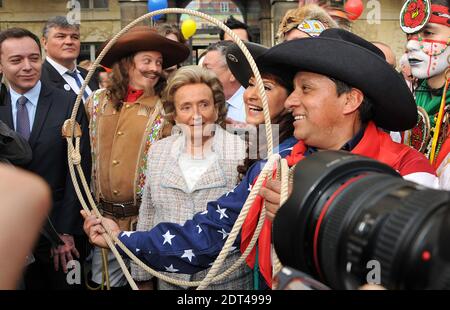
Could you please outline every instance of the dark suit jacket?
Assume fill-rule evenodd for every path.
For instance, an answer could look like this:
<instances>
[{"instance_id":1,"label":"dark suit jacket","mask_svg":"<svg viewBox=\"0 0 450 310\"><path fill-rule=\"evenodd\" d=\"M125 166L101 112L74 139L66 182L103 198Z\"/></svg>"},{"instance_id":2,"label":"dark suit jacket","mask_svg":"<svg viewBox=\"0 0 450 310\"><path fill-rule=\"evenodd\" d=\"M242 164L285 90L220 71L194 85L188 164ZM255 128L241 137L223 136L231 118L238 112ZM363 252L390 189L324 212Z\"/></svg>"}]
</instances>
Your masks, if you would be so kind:
<instances>
[{"instance_id":1,"label":"dark suit jacket","mask_svg":"<svg viewBox=\"0 0 450 310\"><path fill-rule=\"evenodd\" d=\"M76 96L50 86L43 82L37 106L36 113L29 141L33 155L31 162L23 168L39 175L45 179L51 188L53 201L50 217L52 223L58 233L65 233L73 235L82 235L82 219L80 213L80 205L73 186L68 168L67 151L67 144L61 133L62 126L65 120L70 119ZM77 121L82 127L81 152L83 169L88 181L90 177L91 161L87 115L82 104L78 110ZM0 120L7 124L10 128L14 128L12 116L10 93L7 92L4 104L0 105Z\"/></svg>"},{"instance_id":2,"label":"dark suit jacket","mask_svg":"<svg viewBox=\"0 0 450 310\"><path fill-rule=\"evenodd\" d=\"M41 80L49 84L47 85L52 85L57 88L69 92L64 89L64 85L68 83L64 79L54 67L45 59L42 66L42 75ZM98 81L95 73L88 84L88 85L92 91L99 89ZM84 80L87 75L88 71L80 67L77 67ZM70 90L70 93L77 95L73 90Z\"/></svg>"},{"instance_id":3,"label":"dark suit jacket","mask_svg":"<svg viewBox=\"0 0 450 310\"><path fill-rule=\"evenodd\" d=\"M28 164L32 158L32 152L27 140L20 135L5 124L4 122L0 121L0 162L4 162L19 166L23 166Z\"/></svg>"}]
</instances>

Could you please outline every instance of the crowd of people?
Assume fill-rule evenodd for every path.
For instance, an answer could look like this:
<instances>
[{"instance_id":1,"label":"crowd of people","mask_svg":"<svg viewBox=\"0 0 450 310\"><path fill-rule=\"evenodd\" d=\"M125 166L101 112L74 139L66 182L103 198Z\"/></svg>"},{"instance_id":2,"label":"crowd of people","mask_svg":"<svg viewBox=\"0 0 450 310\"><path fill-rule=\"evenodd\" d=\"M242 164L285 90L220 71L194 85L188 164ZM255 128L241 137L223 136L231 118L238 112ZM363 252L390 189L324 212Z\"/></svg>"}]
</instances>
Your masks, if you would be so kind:
<instances>
[{"instance_id":1,"label":"crowd of people","mask_svg":"<svg viewBox=\"0 0 450 310\"><path fill-rule=\"evenodd\" d=\"M196 281L203 279L220 252L243 206L267 159L267 143L264 137L264 118L262 98L256 86L256 80L244 54L226 33L221 33L220 40L208 47L198 65L182 65L191 52L177 26L161 24L156 27L136 26L121 37L106 54L96 75L85 88L77 118L82 133L81 146L82 167L103 220L82 211L69 173L67 161L67 145L61 134L62 124L69 118L89 68L75 65L80 51L80 27L57 15L44 24L41 39L24 28L10 28L0 32L0 71L3 77L0 100L0 160L40 176L51 190L51 208L47 217L37 218L43 226L33 249L19 267L24 269L16 287L27 289L130 289L125 276L103 237L104 224L139 258L151 267L181 280ZM247 25L231 17L227 24L243 41L258 65L267 98L275 144L273 149L292 166L311 154L323 150L341 150L372 158L392 167L405 179L431 188L450 190L450 96L448 71L450 51L449 1L433 0L423 14L411 14L408 0L400 15L400 25L407 37L405 55L400 61L401 72L396 71L396 56L383 42L370 42L342 28L318 5L307 5L288 11L279 26L276 46L267 47L253 42ZM273 274L272 222L280 206L280 180L268 178L251 207L237 239L220 272L224 272L234 264L248 245L255 231L262 208L266 208L266 217L257 244L244 263L225 279L210 285L209 289L271 289ZM155 278L134 263L126 260L139 289L187 289ZM75 284L67 281L68 263L73 260L81 262L81 281ZM24 242L32 243L33 235Z\"/></svg>"}]
</instances>

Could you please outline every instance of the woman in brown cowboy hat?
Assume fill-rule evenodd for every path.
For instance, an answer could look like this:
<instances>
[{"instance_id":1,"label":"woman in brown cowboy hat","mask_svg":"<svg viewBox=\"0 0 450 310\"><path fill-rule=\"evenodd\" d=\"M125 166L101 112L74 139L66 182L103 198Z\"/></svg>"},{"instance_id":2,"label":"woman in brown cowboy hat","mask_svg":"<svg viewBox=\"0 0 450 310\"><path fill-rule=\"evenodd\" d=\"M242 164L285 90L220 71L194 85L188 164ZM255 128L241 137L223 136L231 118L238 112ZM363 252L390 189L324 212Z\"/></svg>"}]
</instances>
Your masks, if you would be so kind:
<instances>
[{"instance_id":1,"label":"woman in brown cowboy hat","mask_svg":"<svg viewBox=\"0 0 450 310\"><path fill-rule=\"evenodd\" d=\"M188 57L189 49L184 45L161 36L148 26L137 26L122 36L112 47L102 60L101 65L112 68L112 80L109 87L94 92L85 105L90 119L90 134L93 162L92 187L95 199L103 215L112 219L125 230L133 230L137 219L145 176L147 154L150 147L154 142L161 138L164 132L170 133L170 129L165 122L159 95L165 85L165 81L161 74L162 70L183 61ZM110 252L108 259L109 280L112 287L125 286L127 282L114 256ZM92 282L102 283L102 261L99 249L95 247L92 264Z\"/></svg>"}]
</instances>

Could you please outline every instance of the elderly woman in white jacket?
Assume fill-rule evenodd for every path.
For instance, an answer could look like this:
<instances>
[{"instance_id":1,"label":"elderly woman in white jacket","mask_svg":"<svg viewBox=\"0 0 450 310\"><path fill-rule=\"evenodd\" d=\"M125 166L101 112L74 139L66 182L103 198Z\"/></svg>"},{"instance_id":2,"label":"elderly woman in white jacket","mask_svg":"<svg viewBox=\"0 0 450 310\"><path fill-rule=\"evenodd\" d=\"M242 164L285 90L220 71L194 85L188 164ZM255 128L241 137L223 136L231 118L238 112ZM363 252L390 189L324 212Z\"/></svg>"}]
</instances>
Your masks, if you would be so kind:
<instances>
[{"instance_id":1,"label":"elderly woman in white jacket","mask_svg":"<svg viewBox=\"0 0 450 310\"><path fill-rule=\"evenodd\" d=\"M234 188L238 181L237 166L243 163L246 149L245 143L239 136L231 134L224 130L227 109L222 86L214 73L197 66L186 66L178 70L169 80L162 98L167 120L175 125L171 136L159 141L152 146L148 156L148 166L146 182L138 219L137 230L147 230L161 222L173 222L182 224L198 212L202 212L207 202L215 199ZM243 265L226 279L209 287L211 289L226 289L231 290L252 288L252 277L250 269ZM141 287L145 287L144 283L152 277L139 267L132 263L132 275ZM173 277L191 281L200 280L205 276L207 270L193 275L169 274ZM236 253L229 255L222 269L227 270L241 256L237 248ZM158 280L158 289L184 289L162 281Z\"/></svg>"}]
</instances>

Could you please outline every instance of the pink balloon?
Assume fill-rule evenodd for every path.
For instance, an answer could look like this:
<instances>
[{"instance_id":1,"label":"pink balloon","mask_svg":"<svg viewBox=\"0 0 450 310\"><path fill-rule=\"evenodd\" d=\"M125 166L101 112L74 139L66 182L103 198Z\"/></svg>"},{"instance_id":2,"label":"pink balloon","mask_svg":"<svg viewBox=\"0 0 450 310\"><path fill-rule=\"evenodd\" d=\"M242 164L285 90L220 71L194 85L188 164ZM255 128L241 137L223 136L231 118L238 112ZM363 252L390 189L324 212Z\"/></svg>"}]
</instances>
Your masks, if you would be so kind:
<instances>
[{"instance_id":1,"label":"pink balloon","mask_svg":"<svg viewBox=\"0 0 450 310\"><path fill-rule=\"evenodd\" d=\"M348 17L350 20L354 20L358 19L361 15L364 9L364 6L362 0L347 0L344 6L345 11L347 12Z\"/></svg>"}]
</instances>

